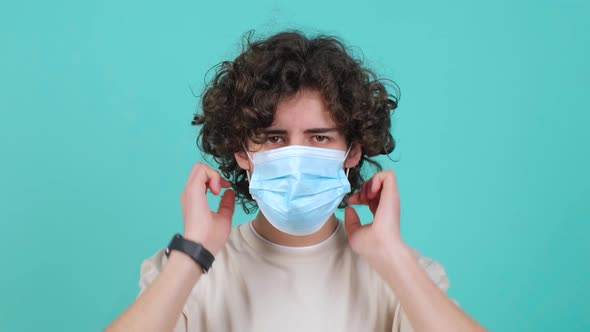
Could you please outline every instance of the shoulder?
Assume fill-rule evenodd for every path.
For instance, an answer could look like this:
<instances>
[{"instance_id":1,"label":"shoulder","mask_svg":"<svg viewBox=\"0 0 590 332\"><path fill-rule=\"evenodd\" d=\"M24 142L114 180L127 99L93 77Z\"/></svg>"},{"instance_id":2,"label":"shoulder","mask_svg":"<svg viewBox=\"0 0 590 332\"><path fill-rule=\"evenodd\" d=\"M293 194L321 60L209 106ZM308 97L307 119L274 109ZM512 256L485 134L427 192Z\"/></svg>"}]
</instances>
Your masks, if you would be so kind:
<instances>
[{"instance_id":1,"label":"shoulder","mask_svg":"<svg viewBox=\"0 0 590 332\"><path fill-rule=\"evenodd\" d=\"M447 291L450 286L449 280L447 274L443 265L434 259L426 256L416 249L412 247L409 247L417 261L433 282L443 291Z\"/></svg>"},{"instance_id":2,"label":"shoulder","mask_svg":"<svg viewBox=\"0 0 590 332\"><path fill-rule=\"evenodd\" d=\"M450 285L449 278L443 265L436 260L428 256L424 255L414 247L408 246L410 250L417 262L430 278L441 290L446 291L449 289ZM360 273L364 273L368 272L377 276L376 271L374 271L362 257L353 252L351 248L347 250L352 257L355 266L354 270Z\"/></svg>"}]
</instances>

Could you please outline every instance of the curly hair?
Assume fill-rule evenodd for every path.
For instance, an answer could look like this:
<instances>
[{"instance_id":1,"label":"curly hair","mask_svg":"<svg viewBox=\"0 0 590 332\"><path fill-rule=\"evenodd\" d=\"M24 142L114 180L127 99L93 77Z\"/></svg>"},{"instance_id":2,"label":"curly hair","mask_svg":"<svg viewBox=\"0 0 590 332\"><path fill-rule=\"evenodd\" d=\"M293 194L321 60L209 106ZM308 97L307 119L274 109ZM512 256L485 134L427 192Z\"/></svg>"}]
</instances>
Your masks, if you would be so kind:
<instances>
[{"instance_id":1,"label":"curly hair","mask_svg":"<svg viewBox=\"0 0 590 332\"><path fill-rule=\"evenodd\" d=\"M201 99L202 114L195 113L191 125L203 125L196 141L199 148L213 157L223 175L230 182L243 209L247 214L258 208L250 193L246 171L240 168L233 154L242 150L248 139L259 143L266 139L260 130L272 125L277 103L282 99L291 97L301 89L305 88L318 90L326 101L332 118L348 142L359 142L362 148L362 155L358 164L349 170L349 181L351 185L351 193L359 190L364 179L361 170L366 161L378 171L382 169L379 163L370 158L378 155L391 153L395 147L395 141L390 132L390 116L397 107L399 98L399 90L395 84L397 95L390 94L372 70L364 67L362 61L354 58L341 40L334 36L320 35L309 38L297 30L286 30L262 40L254 40L252 31L245 35L241 53L232 61L224 61L215 66L215 75L205 87ZM349 192L340 204L340 208L345 207Z\"/></svg>"}]
</instances>

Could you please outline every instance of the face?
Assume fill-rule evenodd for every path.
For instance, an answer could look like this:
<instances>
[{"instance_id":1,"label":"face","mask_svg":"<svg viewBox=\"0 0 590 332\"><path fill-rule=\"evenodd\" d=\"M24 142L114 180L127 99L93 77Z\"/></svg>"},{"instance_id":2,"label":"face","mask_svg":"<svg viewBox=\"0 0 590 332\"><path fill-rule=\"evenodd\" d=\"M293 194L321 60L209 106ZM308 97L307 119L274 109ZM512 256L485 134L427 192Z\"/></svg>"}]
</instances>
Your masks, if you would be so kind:
<instances>
[{"instance_id":1,"label":"face","mask_svg":"<svg viewBox=\"0 0 590 332\"><path fill-rule=\"evenodd\" d=\"M346 151L348 147L345 137L338 129L331 117L328 109L319 91L303 89L293 96L278 103L273 124L263 130L267 137L263 144L259 144L249 141L247 147L251 155L259 151L264 151L292 145L298 145L334 149ZM348 168L353 167L359 162L361 150L359 144L353 143L344 167ZM251 162L245 152L236 152L235 157L242 169L253 170Z\"/></svg>"}]
</instances>

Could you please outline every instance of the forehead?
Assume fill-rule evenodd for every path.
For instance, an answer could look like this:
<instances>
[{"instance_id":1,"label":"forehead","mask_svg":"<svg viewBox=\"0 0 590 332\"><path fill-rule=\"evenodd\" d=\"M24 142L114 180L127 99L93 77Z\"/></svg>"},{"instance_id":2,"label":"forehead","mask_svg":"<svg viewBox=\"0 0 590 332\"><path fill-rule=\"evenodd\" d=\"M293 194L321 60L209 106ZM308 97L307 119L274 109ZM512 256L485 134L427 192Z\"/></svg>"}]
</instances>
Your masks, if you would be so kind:
<instances>
[{"instance_id":1,"label":"forehead","mask_svg":"<svg viewBox=\"0 0 590 332\"><path fill-rule=\"evenodd\" d=\"M273 123L270 127L279 127L283 129L290 129L294 130L315 127L336 127L335 123L332 118L329 109L320 92L316 90L302 89L291 97L280 101L277 105Z\"/></svg>"}]
</instances>

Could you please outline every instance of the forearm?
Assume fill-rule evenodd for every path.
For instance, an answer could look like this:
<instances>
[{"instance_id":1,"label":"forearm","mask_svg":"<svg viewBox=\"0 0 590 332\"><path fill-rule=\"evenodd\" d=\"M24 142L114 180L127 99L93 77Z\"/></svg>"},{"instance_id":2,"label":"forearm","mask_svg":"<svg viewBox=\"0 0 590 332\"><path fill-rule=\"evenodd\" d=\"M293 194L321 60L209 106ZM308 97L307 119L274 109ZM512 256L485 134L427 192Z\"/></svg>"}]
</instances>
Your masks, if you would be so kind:
<instances>
[{"instance_id":1,"label":"forearm","mask_svg":"<svg viewBox=\"0 0 590 332\"><path fill-rule=\"evenodd\" d=\"M417 261L410 248L403 244L396 244L389 247L386 254L376 265L376 269L398 298L404 311L411 323L413 329L417 332L447 331L451 332L466 331L486 331L485 329L453 303L449 297L441 290L434 283Z\"/></svg>"},{"instance_id":2,"label":"forearm","mask_svg":"<svg viewBox=\"0 0 590 332\"><path fill-rule=\"evenodd\" d=\"M105 331L168 331L172 330L192 289L202 275L202 271L189 256L177 251L172 251L166 264L154 281L136 300L133 304L122 313Z\"/></svg>"}]
</instances>

